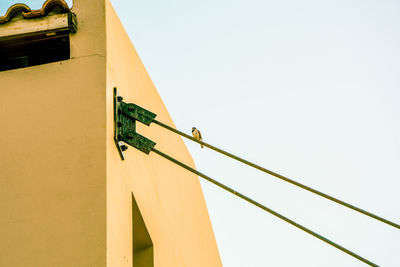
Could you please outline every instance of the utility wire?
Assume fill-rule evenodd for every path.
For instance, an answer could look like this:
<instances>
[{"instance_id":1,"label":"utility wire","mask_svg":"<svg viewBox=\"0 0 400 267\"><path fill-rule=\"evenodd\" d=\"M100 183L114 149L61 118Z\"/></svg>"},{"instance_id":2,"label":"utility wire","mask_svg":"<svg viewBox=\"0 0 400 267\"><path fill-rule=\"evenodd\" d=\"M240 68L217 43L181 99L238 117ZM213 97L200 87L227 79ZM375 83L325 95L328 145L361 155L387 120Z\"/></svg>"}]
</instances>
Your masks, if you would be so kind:
<instances>
[{"instance_id":1,"label":"utility wire","mask_svg":"<svg viewBox=\"0 0 400 267\"><path fill-rule=\"evenodd\" d=\"M269 174L275 177L297 186L306 190L337 203L358 212L394 227L400 229L400 225L367 211L357 207L338 199L334 197L321 192L291 179L279 174L248 161L232 154L202 141L197 140L191 136L184 133L161 122L154 119L153 122L158 125L165 128L186 138L203 145L211 149L245 164L264 172Z\"/></svg>"},{"instance_id":2,"label":"utility wire","mask_svg":"<svg viewBox=\"0 0 400 267\"><path fill-rule=\"evenodd\" d=\"M229 192L258 207L300 229L315 237L332 246L371 266L378 266L378 265L368 260L349 250L330 240L307 228L286 217L263 205L257 202L227 186L196 170L173 158L154 148L152 148L152 151L159 155L201 177L212 183Z\"/></svg>"}]
</instances>

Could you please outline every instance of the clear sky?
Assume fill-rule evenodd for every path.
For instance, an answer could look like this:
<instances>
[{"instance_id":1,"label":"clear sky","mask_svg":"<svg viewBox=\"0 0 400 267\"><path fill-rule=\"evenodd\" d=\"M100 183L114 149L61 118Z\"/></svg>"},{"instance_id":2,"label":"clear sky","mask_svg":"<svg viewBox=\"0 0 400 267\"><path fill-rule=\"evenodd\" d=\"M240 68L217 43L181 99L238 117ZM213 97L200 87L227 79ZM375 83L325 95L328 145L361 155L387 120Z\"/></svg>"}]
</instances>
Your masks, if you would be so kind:
<instances>
[{"instance_id":1,"label":"clear sky","mask_svg":"<svg viewBox=\"0 0 400 267\"><path fill-rule=\"evenodd\" d=\"M178 128L189 133L193 125L201 130L204 140L277 172L400 224L400 2L395 0L300 1L240 0L199 1L177 0L162 1L156 0L113 0L114 6ZM382 266L400 266L400 230L361 215L270 176L226 158L196 144L185 141L199 170L372 261ZM361 262L259 209L204 181L202 185L224 267L305 266L366 266ZM24 1L34 8L40 8L42 1ZM2 12L13 1L1 0L0 5Z\"/></svg>"}]
</instances>

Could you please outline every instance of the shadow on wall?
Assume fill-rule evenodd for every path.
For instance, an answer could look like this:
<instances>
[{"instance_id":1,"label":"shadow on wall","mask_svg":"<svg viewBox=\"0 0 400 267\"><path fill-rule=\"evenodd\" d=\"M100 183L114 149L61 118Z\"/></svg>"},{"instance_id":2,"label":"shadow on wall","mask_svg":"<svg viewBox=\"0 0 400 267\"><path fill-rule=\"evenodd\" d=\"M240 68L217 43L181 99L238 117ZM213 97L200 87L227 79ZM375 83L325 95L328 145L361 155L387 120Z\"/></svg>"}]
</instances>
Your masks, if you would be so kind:
<instances>
[{"instance_id":1,"label":"shadow on wall","mask_svg":"<svg viewBox=\"0 0 400 267\"><path fill-rule=\"evenodd\" d=\"M28 6L33 10L41 9L43 4L46 0L0 0L0 16L1 16L5 15L8 8L15 4L20 3L26 4ZM73 2L73 0L64 0L68 5L71 9L72 8Z\"/></svg>"},{"instance_id":2,"label":"shadow on wall","mask_svg":"<svg viewBox=\"0 0 400 267\"><path fill-rule=\"evenodd\" d=\"M132 193L132 227L133 227L132 231L133 237L132 235L133 243L133 267L154 267L153 245L152 241L136 201L134 196Z\"/></svg>"}]
</instances>

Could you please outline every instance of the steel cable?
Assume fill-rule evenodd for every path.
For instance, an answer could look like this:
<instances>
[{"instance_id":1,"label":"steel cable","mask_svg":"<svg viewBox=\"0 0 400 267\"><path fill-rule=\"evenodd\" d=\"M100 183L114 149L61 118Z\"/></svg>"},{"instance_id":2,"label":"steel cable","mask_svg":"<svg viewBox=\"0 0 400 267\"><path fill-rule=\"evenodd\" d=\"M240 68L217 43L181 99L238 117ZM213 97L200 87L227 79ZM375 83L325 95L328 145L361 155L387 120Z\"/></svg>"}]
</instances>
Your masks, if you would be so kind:
<instances>
[{"instance_id":1,"label":"steel cable","mask_svg":"<svg viewBox=\"0 0 400 267\"><path fill-rule=\"evenodd\" d=\"M371 266L378 266L378 265L351 251L330 240L307 228L284 216L246 196L227 186L196 170L173 158L154 148L152 148L152 151L159 155L176 164L197 175L212 183L242 199L283 220L292 225L313 236L334 247L363 262Z\"/></svg>"},{"instance_id":2,"label":"steel cable","mask_svg":"<svg viewBox=\"0 0 400 267\"><path fill-rule=\"evenodd\" d=\"M180 131L161 122L154 119L153 122L158 125L182 136L220 153L252 167L269 174L275 177L297 186L327 199L370 217L399 229L400 229L400 225L367 211L331 196L317 190L293 180L277 173L262 167L225 151L202 141L200 141Z\"/></svg>"}]
</instances>

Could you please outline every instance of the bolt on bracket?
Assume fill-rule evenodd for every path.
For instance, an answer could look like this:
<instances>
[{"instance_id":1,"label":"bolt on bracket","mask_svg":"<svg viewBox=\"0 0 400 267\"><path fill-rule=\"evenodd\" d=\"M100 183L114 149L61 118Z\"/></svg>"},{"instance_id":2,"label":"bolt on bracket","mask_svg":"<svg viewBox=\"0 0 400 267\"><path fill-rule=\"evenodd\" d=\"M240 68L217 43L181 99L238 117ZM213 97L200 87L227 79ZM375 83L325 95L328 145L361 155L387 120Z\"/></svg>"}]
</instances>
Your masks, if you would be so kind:
<instances>
[{"instance_id":1,"label":"bolt on bracket","mask_svg":"<svg viewBox=\"0 0 400 267\"><path fill-rule=\"evenodd\" d=\"M117 88L114 88L114 140L122 160L124 160L124 152L128 147L121 142L123 142L132 146L147 154L149 154L156 143L137 133L136 130L136 121L142 122L146 125L150 125L156 116L157 115L137 105L130 103L126 103L122 101L123 99L118 93Z\"/></svg>"}]
</instances>

